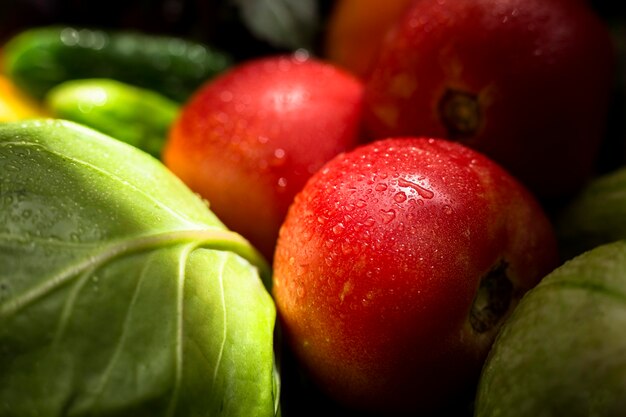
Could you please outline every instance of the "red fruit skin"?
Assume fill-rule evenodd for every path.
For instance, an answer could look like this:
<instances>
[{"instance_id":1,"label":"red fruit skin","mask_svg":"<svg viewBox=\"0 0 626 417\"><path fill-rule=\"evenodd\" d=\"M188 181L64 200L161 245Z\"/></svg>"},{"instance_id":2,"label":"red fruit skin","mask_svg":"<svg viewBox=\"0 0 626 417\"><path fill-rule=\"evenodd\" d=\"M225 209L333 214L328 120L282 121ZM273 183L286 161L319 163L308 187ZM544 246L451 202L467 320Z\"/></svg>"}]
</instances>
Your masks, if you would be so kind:
<instances>
[{"instance_id":1,"label":"red fruit skin","mask_svg":"<svg viewBox=\"0 0 626 417\"><path fill-rule=\"evenodd\" d=\"M352 408L384 412L433 412L475 382L487 352L503 319L481 332L475 330L468 317L482 277L505 261L506 274L514 286L508 313L521 296L559 263L552 226L533 196L503 169L482 155L458 143L427 138L402 138L377 141L334 158L312 177L296 198L280 231L274 262L273 293L286 339L301 364L330 396Z\"/></svg>"},{"instance_id":2,"label":"red fruit skin","mask_svg":"<svg viewBox=\"0 0 626 417\"><path fill-rule=\"evenodd\" d=\"M296 54L291 56L271 56L248 61L205 84L184 107L172 128L163 153L164 163L191 188L210 202L212 210L228 226L250 240L268 259L272 258L279 227L294 196L302 187L311 174L338 153L354 147L359 139L363 92L363 84L351 75L327 63L305 56Z\"/></svg>"},{"instance_id":3,"label":"red fruit skin","mask_svg":"<svg viewBox=\"0 0 626 417\"><path fill-rule=\"evenodd\" d=\"M614 66L612 43L607 29L585 2L566 0L480 0L466 1L423 0L415 2L386 38L366 84L364 119L369 138L410 135L441 137L457 140L487 155L502 165L542 198L556 198L572 194L592 174L606 126ZM476 125L464 133L450 128L441 110L443 98L448 90L462 91L476 97L479 115Z\"/></svg>"}]
</instances>

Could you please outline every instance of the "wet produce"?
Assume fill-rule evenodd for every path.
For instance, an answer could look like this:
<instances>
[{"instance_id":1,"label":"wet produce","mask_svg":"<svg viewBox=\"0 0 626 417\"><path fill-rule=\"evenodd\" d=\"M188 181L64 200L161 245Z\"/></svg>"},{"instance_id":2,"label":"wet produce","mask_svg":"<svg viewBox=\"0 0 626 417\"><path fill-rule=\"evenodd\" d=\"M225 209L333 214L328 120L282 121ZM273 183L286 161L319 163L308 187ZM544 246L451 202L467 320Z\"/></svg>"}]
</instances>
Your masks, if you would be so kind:
<instances>
[{"instance_id":1,"label":"wet produce","mask_svg":"<svg viewBox=\"0 0 626 417\"><path fill-rule=\"evenodd\" d=\"M285 337L311 377L329 395L353 408L390 414L404 413L420 415L433 412L459 400L461 392L473 383L498 329L522 295L558 264L556 241L550 223L530 193L500 167L482 155L456 143L424 137L381 140L335 157L318 171L296 197L281 228L274 260L273 292Z\"/></svg>"},{"instance_id":2,"label":"wet produce","mask_svg":"<svg viewBox=\"0 0 626 417\"><path fill-rule=\"evenodd\" d=\"M620 241L594 248L568 262L544 278L540 284L524 296L497 339L487 361L481 377L476 403L476 417L564 416L621 416L626 406L626 358L623 354L626 344L623 331L626 320L624 302L626 295L626 243Z\"/></svg>"},{"instance_id":3,"label":"wet produce","mask_svg":"<svg viewBox=\"0 0 626 417\"><path fill-rule=\"evenodd\" d=\"M0 417L126 416L131 417L415 417L618 416L625 409L620 301L625 284L626 146L626 17L623 3L603 0L127 0L119 3L96 0L0 0Z\"/></svg>"},{"instance_id":4,"label":"wet produce","mask_svg":"<svg viewBox=\"0 0 626 417\"><path fill-rule=\"evenodd\" d=\"M414 2L386 37L366 82L365 105L365 123L370 136L374 138L403 135L423 135L453 139L480 151L498 162L542 198L562 198L575 192L593 173L607 122L607 113L614 72L614 60L611 39L607 28L584 1L558 0L503 0L451 1L426 0Z\"/></svg>"},{"instance_id":5,"label":"wet produce","mask_svg":"<svg viewBox=\"0 0 626 417\"><path fill-rule=\"evenodd\" d=\"M90 78L110 78L156 91L176 101L184 101L204 82L227 68L232 63L229 55L201 43L164 35L154 35L127 30L112 30L108 31L88 28L59 26L33 28L19 33L4 46L4 70L20 88L37 98L42 98L53 87L67 80Z\"/></svg>"},{"instance_id":6,"label":"wet produce","mask_svg":"<svg viewBox=\"0 0 626 417\"><path fill-rule=\"evenodd\" d=\"M354 147L359 141L363 87L361 82L348 73L334 66L303 54L295 54L266 57L244 63L205 84L183 108L171 131L163 156L166 165L190 187L209 201L213 210L229 227L245 236L271 261L279 228L294 197L311 175L336 154Z\"/></svg>"},{"instance_id":7,"label":"wet produce","mask_svg":"<svg viewBox=\"0 0 626 417\"><path fill-rule=\"evenodd\" d=\"M131 146L74 123L52 120L0 124L0 317L0 415L7 417L76 415L157 416L275 416L278 397L278 381L273 359L274 305L259 276L268 279L268 270L260 255L242 237L226 229L201 200L153 158Z\"/></svg>"},{"instance_id":8,"label":"wet produce","mask_svg":"<svg viewBox=\"0 0 626 417\"><path fill-rule=\"evenodd\" d=\"M129 144L159 158L170 128L179 113L180 104L154 91L138 87L111 79L80 79L64 82L52 88L45 96L44 103L52 116L73 121L88 126Z\"/></svg>"}]
</instances>

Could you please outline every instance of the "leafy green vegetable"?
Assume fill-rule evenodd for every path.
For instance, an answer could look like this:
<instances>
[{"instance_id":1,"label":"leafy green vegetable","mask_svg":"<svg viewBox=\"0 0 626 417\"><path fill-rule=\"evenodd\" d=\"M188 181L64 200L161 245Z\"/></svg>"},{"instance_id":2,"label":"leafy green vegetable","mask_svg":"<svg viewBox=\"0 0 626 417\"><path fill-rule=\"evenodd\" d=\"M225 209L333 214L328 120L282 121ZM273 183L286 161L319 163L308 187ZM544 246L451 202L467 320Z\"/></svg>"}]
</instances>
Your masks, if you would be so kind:
<instances>
[{"instance_id":1,"label":"leafy green vegetable","mask_svg":"<svg viewBox=\"0 0 626 417\"><path fill-rule=\"evenodd\" d=\"M316 0L233 0L240 10L241 17L244 23L251 32L260 39L267 41L276 47L295 49L299 48L312 49L315 35L319 29L320 21L318 6Z\"/></svg>"},{"instance_id":2,"label":"leafy green vegetable","mask_svg":"<svg viewBox=\"0 0 626 417\"><path fill-rule=\"evenodd\" d=\"M273 355L274 305L258 274L269 280L268 265L242 237L226 229L201 200L152 157L128 145L71 122L56 120L40 120L0 125L0 413L3 417L52 416L274 416L277 410L278 382Z\"/></svg>"}]
</instances>

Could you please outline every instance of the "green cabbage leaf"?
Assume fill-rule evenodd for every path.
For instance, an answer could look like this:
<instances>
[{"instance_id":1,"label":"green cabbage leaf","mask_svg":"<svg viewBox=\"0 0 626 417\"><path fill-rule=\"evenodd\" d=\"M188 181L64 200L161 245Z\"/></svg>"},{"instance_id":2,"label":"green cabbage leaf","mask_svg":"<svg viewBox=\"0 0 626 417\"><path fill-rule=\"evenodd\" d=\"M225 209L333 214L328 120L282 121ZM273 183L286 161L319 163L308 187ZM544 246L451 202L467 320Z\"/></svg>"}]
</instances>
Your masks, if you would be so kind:
<instances>
[{"instance_id":1,"label":"green cabbage leaf","mask_svg":"<svg viewBox=\"0 0 626 417\"><path fill-rule=\"evenodd\" d=\"M266 262L248 242L224 226L203 201L154 158L133 147L75 123L53 119L0 124L0 415L4 417L53 416L231 416L254 417L273 416L278 412L279 380L274 361L273 338L276 310L267 288L270 273Z\"/></svg>"}]
</instances>

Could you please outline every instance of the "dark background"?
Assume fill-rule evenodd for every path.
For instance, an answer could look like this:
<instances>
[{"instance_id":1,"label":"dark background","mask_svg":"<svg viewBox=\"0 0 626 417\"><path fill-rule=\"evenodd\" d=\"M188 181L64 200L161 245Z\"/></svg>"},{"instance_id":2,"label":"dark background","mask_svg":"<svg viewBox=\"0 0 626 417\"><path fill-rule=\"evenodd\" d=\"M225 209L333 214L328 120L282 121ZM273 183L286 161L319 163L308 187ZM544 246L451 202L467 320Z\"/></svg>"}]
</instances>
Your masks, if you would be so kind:
<instances>
[{"instance_id":1,"label":"dark background","mask_svg":"<svg viewBox=\"0 0 626 417\"><path fill-rule=\"evenodd\" d=\"M55 24L78 25L86 27L133 29L151 33L175 35L207 43L229 52L237 61L286 50L255 37L241 19L239 9L231 1L204 0L0 0L0 44L27 27ZM607 23L613 35L618 63L612 106L609 116L606 138L598 164L598 173L606 172L626 163L626 2L611 0L589 0L590 4ZM282 371L282 417L336 416L351 417L366 417L363 413L352 412L341 408L318 390L298 368L290 354L282 346L278 348ZM319 29L312 48L312 53L321 53L320 48L324 25L333 5L333 0L319 0ZM442 411L442 415L459 416L471 416L471 406L472 392Z\"/></svg>"}]
</instances>

